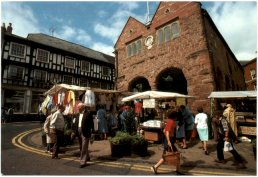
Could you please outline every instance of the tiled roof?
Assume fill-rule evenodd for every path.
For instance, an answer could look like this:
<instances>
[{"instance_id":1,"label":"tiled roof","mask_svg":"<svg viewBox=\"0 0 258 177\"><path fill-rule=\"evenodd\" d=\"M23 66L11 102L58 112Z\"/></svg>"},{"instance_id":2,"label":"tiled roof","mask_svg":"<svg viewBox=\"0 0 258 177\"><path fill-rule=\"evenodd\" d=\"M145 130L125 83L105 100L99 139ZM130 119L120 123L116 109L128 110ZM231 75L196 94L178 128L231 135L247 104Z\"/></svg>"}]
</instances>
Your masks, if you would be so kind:
<instances>
[{"instance_id":1,"label":"tiled roof","mask_svg":"<svg viewBox=\"0 0 258 177\"><path fill-rule=\"evenodd\" d=\"M58 38L47 35L40 33L36 34L29 34L26 38L30 41L32 41L49 46L59 49L67 51L80 55L87 57L91 59L95 59L106 63L114 64L115 59L114 58L113 56L107 55L103 53L84 47L80 45L69 42Z\"/></svg>"}]
</instances>

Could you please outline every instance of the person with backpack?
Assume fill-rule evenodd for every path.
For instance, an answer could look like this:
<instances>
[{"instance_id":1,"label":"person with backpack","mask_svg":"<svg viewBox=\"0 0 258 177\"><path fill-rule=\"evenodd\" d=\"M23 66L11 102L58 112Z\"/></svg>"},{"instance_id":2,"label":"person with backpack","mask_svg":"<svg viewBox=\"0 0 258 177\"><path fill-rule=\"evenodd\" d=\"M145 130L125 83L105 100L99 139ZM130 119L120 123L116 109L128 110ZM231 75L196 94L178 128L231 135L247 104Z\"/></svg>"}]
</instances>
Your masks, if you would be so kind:
<instances>
[{"instance_id":1,"label":"person with backpack","mask_svg":"<svg viewBox=\"0 0 258 177\"><path fill-rule=\"evenodd\" d=\"M225 164L226 162L224 158L224 148L225 142L229 142L232 149L229 151L233 156L238 165L237 168L239 169L243 169L247 167L245 166L242 158L233 146L232 140L233 138L233 134L234 134L229 122L227 121L226 117L222 116L220 116L218 126L218 135L217 152L217 156L218 160L215 161L218 163L223 163Z\"/></svg>"}]
</instances>

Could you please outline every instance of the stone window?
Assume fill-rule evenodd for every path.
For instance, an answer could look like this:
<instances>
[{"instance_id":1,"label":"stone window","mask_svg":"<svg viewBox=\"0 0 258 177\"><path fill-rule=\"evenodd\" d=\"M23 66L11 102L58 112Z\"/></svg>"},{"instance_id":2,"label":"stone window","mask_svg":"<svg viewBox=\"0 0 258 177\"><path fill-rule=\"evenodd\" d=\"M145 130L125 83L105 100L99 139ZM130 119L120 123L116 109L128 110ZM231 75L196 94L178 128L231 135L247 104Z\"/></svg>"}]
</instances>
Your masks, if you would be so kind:
<instances>
[{"instance_id":1,"label":"stone window","mask_svg":"<svg viewBox=\"0 0 258 177\"><path fill-rule=\"evenodd\" d=\"M9 67L8 74L8 78L17 79L23 80L24 74L24 68L22 67L11 65Z\"/></svg>"},{"instance_id":2,"label":"stone window","mask_svg":"<svg viewBox=\"0 0 258 177\"><path fill-rule=\"evenodd\" d=\"M141 39L137 39L139 40L134 41L129 44L128 44L126 48L127 48L127 57L130 57L141 53L142 49L142 43Z\"/></svg>"},{"instance_id":3,"label":"stone window","mask_svg":"<svg viewBox=\"0 0 258 177\"><path fill-rule=\"evenodd\" d=\"M41 49L37 49L37 53L36 60L42 62L48 63L49 61L49 52L45 50Z\"/></svg>"},{"instance_id":4,"label":"stone window","mask_svg":"<svg viewBox=\"0 0 258 177\"><path fill-rule=\"evenodd\" d=\"M26 46L21 44L11 42L11 44L10 55L12 56L25 58L25 54Z\"/></svg>"},{"instance_id":5,"label":"stone window","mask_svg":"<svg viewBox=\"0 0 258 177\"><path fill-rule=\"evenodd\" d=\"M75 59L70 57L65 57L65 67L73 69L75 68Z\"/></svg>"},{"instance_id":6,"label":"stone window","mask_svg":"<svg viewBox=\"0 0 258 177\"><path fill-rule=\"evenodd\" d=\"M87 72L91 71L90 70L90 62L85 61L81 61L81 70Z\"/></svg>"},{"instance_id":7,"label":"stone window","mask_svg":"<svg viewBox=\"0 0 258 177\"><path fill-rule=\"evenodd\" d=\"M180 33L179 26L179 22L177 21L174 22L169 24L157 30L157 38L158 44L162 44L163 43L171 40L177 37L179 37Z\"/></svg>"},{"instance_id":8,"label":"stone window","mask_svg":"<svg viewBox=\"0 0 258 177\"><path fill-rule=\"evenodd\" d=\"M251 69L250 71L251 75L251 78L252 80L256 78L256 70L255 69Z\"/></svg>"}]
</instances>

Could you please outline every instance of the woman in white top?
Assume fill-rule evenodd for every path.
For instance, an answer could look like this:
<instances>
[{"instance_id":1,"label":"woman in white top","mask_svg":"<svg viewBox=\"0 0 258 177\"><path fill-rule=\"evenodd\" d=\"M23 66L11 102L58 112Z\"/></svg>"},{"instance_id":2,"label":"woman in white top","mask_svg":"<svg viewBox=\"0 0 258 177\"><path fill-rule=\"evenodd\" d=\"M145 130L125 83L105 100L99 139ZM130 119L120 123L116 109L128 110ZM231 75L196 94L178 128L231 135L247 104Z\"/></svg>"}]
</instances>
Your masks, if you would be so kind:
<instances>
[{"instance_id":1,"label":"woman in white top","mask_svg":"<svg viewBox=\"0 0 258 177\"><path fill-rule=\"evenodd\" d=\"M208 137L209 139L208 128L208 123L207 125L208 118L207 114L203 113L203 109L204 108L201 107L197 108L197 110L198 114L195 117L195 122L197 130L199 137L202 142L203 146L203 150L204 150L206 155L208 155L207 145Z\"/></svg>"}]
</instances>

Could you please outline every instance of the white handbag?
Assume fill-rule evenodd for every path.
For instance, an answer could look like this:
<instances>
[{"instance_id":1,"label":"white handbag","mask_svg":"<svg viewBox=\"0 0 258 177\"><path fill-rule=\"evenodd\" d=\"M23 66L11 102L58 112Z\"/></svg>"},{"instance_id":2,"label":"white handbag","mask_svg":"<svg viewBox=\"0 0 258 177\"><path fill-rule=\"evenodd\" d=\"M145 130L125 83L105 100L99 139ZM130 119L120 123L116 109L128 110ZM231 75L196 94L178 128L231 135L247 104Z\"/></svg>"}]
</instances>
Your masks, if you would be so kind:
<instances>
[{"instance_id":1,"label":"white handbag","mask_svg":"<svg viewBox=\"0 0 258 177\"><path fill-rule=\"evenodd\" d=\"M224 151L226 152L234 150L233 149L233 147L231 143L227 141L225 141L224 144Z\"/></svg>"}]
</instances>

